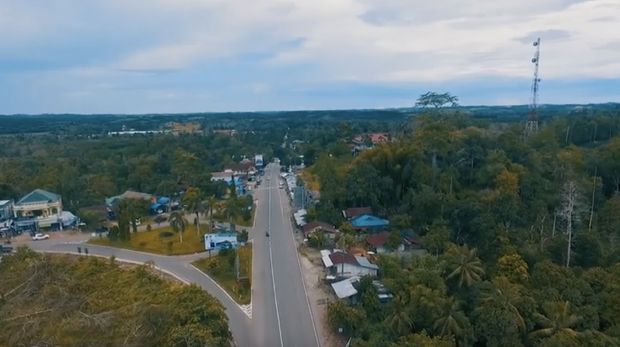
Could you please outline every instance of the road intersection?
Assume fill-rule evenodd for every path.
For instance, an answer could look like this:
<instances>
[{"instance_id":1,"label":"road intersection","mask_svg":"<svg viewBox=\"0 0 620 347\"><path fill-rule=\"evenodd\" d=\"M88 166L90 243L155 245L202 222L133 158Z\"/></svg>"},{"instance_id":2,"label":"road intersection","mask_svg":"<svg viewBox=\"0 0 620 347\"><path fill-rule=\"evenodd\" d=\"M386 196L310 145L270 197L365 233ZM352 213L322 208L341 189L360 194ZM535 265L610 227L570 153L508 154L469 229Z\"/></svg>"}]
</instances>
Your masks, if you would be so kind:
<instances>
[{"instance_id":1,"label":"road intersection","mask_svg":"<svg viewBox=\"0 0 620 347\"><path fill-rule=\"evenodd\" d=\"M250 232L253 245L252 300L250 305L240 306L211 278L193 266L191 262L204 257L205 253L180 256L166 256L76 242L63 242L59 238L26 243L32 248L41 252L79 254L77 248L88 248L89 256L114 257L119 261L134 263L148 263L183 282L197 284L219 300L226 309L230 328L236 346L274 347L279 346L320 346L312 310L307 295L292 227L288 201L285 190L278 189L279 171L278 164L269 164L265 170L265 178L270 177L263 184L263 188L256 190L257 208L254 226Z\"/></svg>"}]
</instances>

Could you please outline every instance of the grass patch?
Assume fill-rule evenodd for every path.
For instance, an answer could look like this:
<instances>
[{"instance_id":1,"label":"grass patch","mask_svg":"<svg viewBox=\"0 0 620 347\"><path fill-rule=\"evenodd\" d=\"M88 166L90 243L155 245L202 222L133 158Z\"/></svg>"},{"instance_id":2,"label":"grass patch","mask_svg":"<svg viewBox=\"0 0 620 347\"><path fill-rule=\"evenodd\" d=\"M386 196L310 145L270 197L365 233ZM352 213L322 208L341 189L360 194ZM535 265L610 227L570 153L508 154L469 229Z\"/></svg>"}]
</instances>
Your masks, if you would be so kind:
<instances>
[{"instance_id":1,"label":"grass patch","mask_svg":"<svg viewBox=\"0 0 620 347\"><path fill-rule=\"evenodd\" d=\"M150 231L132 233L130 241L111 241L107 238L94 238L88 241L92 244L122 248L165 255L178 255L195 253L204 251L204 240L202 235L206 232L209 226L201 224L201 235L197 235L195 225L188 225L183 235L183 243L180 243L178 234L175 234L170 227L154 228Z\"/></svg>"},{"instance_id":2,"label":"grass patch","mask_svg":"<svg viewBox=\"0 0 620 347\"><path fill-rule=\"evenodd\" d=\"M198 268L210 276L227 291L230 296L239 304L245 305L251 302L252 253L251 243L238 248L237 252L234 250L225 250L221 251L215 256L198 260L192 263ZM236 268L235 264L236 254L239 254L239 279L237 279Z\"/></svg>"}]
</instances>

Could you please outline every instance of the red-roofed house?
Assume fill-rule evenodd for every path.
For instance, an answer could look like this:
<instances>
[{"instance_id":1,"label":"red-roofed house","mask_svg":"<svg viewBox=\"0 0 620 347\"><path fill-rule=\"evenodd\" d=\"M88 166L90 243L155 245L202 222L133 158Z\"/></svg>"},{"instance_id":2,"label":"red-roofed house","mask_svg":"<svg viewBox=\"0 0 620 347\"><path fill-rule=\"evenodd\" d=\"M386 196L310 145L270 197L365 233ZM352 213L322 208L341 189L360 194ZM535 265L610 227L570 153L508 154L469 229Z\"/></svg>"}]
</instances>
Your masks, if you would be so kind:
<instances>
[{"instance_id":1,"label":"red-roofed house","mask_svg":"<svg viewBox=\"0 0 620 347\"><path fill-rule=\"evenodd\" d=\"M383 233L374 234L367 236L366 241L371 248L378 254L387 253L395 251L400 252L404 251L404 245L401 243L394 251L385 245L388 241L390 236L390 232L381 232Z\"/></svg>"},{"instance_id":2,"label":"red-roofed house","mask_svg":"<svg viewBox=\"0 0 620 347\"><path fill-rule=\"evenodd\" d=\"M367 258L359 256L355 256L342 251L336 251L333 253L329 254L329 258L333 264L332 267L334 273L342 277L363 276L367 275L376 276L379 268L378 266L369 262Z\"/></svg>"},{"instance_id":3,"label":"red-roofed house","mask_svg":"<svg viewBox=\"0 0 620 347\"><path fill-rule=\"evenodd\" d=\"M370 142L374 145L380 144L382 143L386 143L390 141L390 137L388 133L372 133L368 135Z\"/></svg>"}]
</instances>

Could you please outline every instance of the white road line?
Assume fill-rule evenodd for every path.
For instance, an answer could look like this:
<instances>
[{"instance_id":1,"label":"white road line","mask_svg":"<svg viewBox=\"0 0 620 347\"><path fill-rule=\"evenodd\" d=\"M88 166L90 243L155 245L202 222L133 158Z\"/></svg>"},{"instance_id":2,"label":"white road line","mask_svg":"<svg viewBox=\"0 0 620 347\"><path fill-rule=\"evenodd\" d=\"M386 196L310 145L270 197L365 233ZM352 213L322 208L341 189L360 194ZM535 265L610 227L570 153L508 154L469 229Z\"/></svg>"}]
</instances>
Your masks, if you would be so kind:
<instances>
[{"instance_id":1,"label":"white road line","mask_svg":"<svg viewBox=\"0 0 620 347\"><path fill-rule=\"evenodd\" d=\"M292 233L290 234L291 238L290 239L293 245L295 252L299 268L301 279L302 277L302 283L307 304L309 311L314 333L317 346L321 346L318 336L313 313L310 303L304 276L299 257L299 253L297 249L295 241ZM291 220L286 218L284 214L282 216L284 223L288 222L291 227L291 230L293 230L293 226ZM279 194L278 196L279 200L281 207L282 207L281 199Z\"/></svg>"},{"instance_id":2,"label":"white road line","mask_svg":"<svg viewBox=\"0 0 620 347\"><path fill-rule=\"evenodd\" d=\"M277 295L275 283L275 278L273 266L272 250L271 243L271 237L268 241L269 249L270 264L272 277L272 282L274 294L274 298L278 327L279 332L280 344L283 347L283 341L279 311L278 306ZM268 194L268 231L270 231L271 221L271 189L269 189ZM268 184L271 185L271 182Z\"/></svg>"}]
</instances>

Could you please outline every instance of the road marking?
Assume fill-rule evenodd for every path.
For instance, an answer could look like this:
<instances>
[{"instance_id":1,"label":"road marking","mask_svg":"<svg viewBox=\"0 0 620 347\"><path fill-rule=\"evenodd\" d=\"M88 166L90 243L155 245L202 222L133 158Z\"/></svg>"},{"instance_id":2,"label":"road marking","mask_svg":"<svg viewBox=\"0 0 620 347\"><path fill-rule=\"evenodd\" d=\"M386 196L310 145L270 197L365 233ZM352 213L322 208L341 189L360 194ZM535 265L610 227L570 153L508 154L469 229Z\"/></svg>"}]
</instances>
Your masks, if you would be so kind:
<instances>
[{"instance_id":1,"label":"road marking","mask_svg":"<svg viewBox=\"0 0 620 347\"><path fill-rule=\"evenodd\" d=\"M270 263L272 278L272 283L274 294L274 298L278 327L280 341L280 345L283 347L283 341L279 311L278 307L276 287L275 284L275 278L273 266L272 250L271 243L271 237L268 241L269 249L269 253ZM271 222L271 188L268 191L268 230L270 230ZM269 186L272 184L269 182Z\"/></svg>"},{"instance_id":2,"label":"road marking","mask_svg":"<svg viewBox=\"0 0 620 347\"><path fill-rule=\"evenodd\" d=\"M317 346L321 346L315 324L314 317L310 303L306 286L304 275L299 257L299 253L292 233L290 234L291 238L290 239L293 245L295 252L297 260L303 287L306 300L309 311L310 316L312 323L314 333ZM289 225L291 225L291 231L294 231L293 226L291 220L285 217L284 213L282 216L284 224L288 221ZM279 194L278 196L279 200L281 207L282 207L281 199Z\"/></svg>"}]
</instances>

